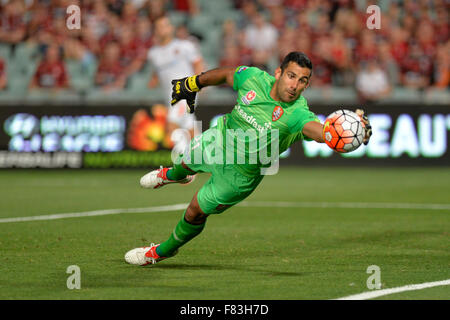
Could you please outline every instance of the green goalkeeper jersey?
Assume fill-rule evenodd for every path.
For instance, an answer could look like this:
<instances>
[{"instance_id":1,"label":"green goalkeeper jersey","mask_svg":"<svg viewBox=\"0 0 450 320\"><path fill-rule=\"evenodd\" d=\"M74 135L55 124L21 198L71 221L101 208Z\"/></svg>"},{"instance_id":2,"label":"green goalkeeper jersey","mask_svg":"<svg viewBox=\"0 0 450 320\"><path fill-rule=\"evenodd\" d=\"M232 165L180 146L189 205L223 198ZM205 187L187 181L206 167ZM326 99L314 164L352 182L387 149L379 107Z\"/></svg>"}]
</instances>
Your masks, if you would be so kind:
<instances>
[{"instance_id":1,"label":"green goalkeeper jersey","mask_svg":"<svg viewBox=\"0 0 450 320\"><path fill-rule=\"evenodd\" d=\"M254 67L240 66L235 70L233 89L238 92L237 103L232 111L219 119L217 127L222 133L226 148L226 163L234 163L239 172L247 176L254 176L260 174L260 168L270 166L269 159L277 158L279 154L286 150L295 142L302 139L311 140L302 134L303 127L309 121L319 121L316 115L309 110L306 99L301 95L298 100L288 103L273 100L269 94L275 82L275 78L266 72Z\"/></svg>"}]
</instances>

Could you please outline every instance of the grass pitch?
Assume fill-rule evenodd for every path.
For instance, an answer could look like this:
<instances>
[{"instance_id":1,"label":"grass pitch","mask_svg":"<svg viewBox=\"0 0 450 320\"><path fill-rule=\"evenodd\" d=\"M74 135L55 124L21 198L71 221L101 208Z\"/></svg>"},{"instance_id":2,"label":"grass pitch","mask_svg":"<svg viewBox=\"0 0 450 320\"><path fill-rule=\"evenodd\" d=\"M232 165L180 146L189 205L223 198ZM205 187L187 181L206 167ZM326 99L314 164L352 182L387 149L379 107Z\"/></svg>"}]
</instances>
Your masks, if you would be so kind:
<instances>
[{"instance_id":1,"label":"grass pitch","mask_svg":"<svg viewBox=\"0 0 450 320\"><path fill-rule=\"evenodd\" d=\"M0 299L333 299L367 291L368 265L380 266L382 289L450 279L449 233L450 227L450 168L282 168L277 175L265 177L258 189L246 200L247 206L236 206L220 215L210 217L202 234L184 246L177 256L150 267L138 267L126 264L123 258L126 251L132 248L166 240L181 216L182 210L169 212L133 213L36 221L0 223ZM206 174L199 175L195 182L188 186L167 186L160 190L146 190L139 188L138 180L145 171L38 171L19 170L15 171L0 171L0 219L121 208L137 208L186 203L208 178ZM450 286L444 286L380 297L379 299L450 299ZM66 268L75 264L81 269L81 290L68 290ZM329 203L338 203L351 206L356 203L370 203L357 208L344 208ZM326 204L330 207L302 207L306 203ZM430 204L446 204L446 209L433 210ZM281 204L261 205L260 201L285 202ZM391 208L402 203L404 208ZM411 204L412 208L405 208L405 204Z\"/></svg>"}]
</instances>

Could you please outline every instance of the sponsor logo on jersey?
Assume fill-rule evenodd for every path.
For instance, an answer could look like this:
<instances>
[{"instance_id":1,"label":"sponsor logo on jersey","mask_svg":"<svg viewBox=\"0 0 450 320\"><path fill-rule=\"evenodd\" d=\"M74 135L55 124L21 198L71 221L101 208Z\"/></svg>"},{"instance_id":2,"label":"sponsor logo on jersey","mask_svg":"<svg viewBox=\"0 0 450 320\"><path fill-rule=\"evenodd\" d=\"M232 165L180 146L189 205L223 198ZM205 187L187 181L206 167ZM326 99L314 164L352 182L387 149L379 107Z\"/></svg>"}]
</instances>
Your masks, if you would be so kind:
<instances>
[{"instance_id":1,"label":"sponsor logo on jersey","mask_svg":"<svg viewBox=\"0 0 450 320\"><path fill-rule=\"evenodd\" d=\"M247 69L249 68L246 66L241 66L238 70L237 72L238 74Z\"/></svg>"},{"instance_id":2,"label":"sponsor logo on jersey","mask_svg":"<svg viewBox=\"0 0 450 320\"><path fill-rule=\"evenodd\" d=\"M236 110L241 117L255 129L257 130L261 133L263 133L263 131L271 129L271 123L269 122L264 123L264 125L259 124L255 118L254 117L254 116L248 114L243 110L239 104L238 103L235 107Z\"/></svg>"},{"instance_id":3,"label":"sponsor logo on jersey","mask_svg":"<svg viewBox=\"0 0 450 320\"><path fill-rule=\"evenodd\" d=\"M281 106L276 106L273 111L272 117L272 121L278 121L276 120L280 119L284 112Z\"/></svg>"},{"instance_id":4,"label":"sponsor logo on jersey","mask_svg":"<svg viewBox=\"0 0 450 320\"><path fill-rule=\"evenodd\" d=\"M241 96L243 97L241 99L244 104L249 105L251 101L253 101L254 100L256 96L256 92L252 90L251 90L247 92L245 96Z\"/></svg>"}]
</instances>

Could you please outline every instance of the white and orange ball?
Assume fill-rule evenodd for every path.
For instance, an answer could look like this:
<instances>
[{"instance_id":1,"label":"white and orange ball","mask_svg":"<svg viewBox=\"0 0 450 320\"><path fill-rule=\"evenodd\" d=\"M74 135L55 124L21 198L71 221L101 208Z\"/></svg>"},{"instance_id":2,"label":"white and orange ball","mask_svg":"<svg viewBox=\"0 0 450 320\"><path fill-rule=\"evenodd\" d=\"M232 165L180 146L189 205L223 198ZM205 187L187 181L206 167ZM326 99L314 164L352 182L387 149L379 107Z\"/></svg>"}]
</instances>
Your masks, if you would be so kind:
<instances>
[{"instance_id":1,"label":"white and orange ball","mask_svg":"<svg viewBox=\"0 0 450 320\"><path fill-rule=\"evenodd\" d=\"M347 153L355 150L363 143L364 133L364 124L356 113L349 110L341 109L330 114L326 119L324 123L323 137L326 144L332 149L340 153Z\"/></svg>"}]
</instances>

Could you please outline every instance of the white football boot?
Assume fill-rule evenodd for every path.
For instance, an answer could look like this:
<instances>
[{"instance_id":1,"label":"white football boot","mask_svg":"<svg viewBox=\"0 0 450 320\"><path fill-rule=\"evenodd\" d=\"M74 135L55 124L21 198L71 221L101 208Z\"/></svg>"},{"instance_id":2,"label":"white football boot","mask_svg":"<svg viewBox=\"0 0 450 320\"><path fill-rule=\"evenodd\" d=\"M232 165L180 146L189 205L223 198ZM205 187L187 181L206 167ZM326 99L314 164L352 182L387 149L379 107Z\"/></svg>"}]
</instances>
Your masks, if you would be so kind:
<instances>
[{"instance_id":1,"label":"white football boot","mask_svg":"<svg viewBox=\"0 0 450 320\"><path fill-rule=\"evenodd\" d=\"M163 186L171 183L188 184L192 182L196 177L193 175L189 175L185 178L180 180L171 180L167 178L167 171L172 168L165 168L161 165L160 169L154 170L141 177L140 181L140 185L144 188L158 189Z\"/></svg>"},{"instance_id":2,"label":"white football boot","mask_svg":"<svg viewBox=\"0 0 450 320\"><path fill-rule=\"evenodd\" d=\"M130 264L144 266L150 264L154 264L170 257L160 257L156 252L156 248L160 245L158 244L151 243L149 247L142 247L133 249L129 251L125 254L125 261ZM177 254L178 250L172 255L173 256Z\"/></svg>"}]
</instances>

